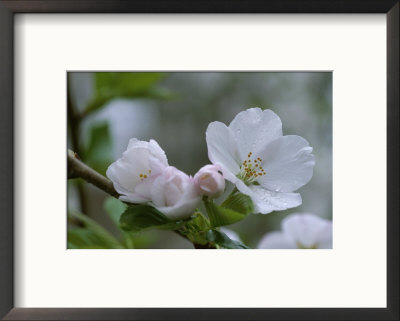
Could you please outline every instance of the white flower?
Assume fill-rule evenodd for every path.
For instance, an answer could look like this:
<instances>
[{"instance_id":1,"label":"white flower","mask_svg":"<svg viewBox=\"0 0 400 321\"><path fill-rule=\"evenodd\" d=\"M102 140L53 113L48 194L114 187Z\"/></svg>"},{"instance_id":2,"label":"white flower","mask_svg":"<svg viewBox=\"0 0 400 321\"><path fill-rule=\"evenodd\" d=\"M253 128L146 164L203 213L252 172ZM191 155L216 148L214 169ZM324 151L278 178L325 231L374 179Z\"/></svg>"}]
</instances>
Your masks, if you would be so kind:
<instances>
[{"instance_id":1,"label":"white flower","mask_svg":"<svg viewBox=\"0 0 400 321\"><path fill-rule=\"evenodd\" d=\"M258 248L265 249L293 249L297 248L302 249L332 249L332 222L312 214L303 214L295 213L285 218L281 224L282 231L271 232L266 234L259 243Z\"/></svg>"},{"instance_id":2,"label":"white flower","mask_svg":"<svg viewBox=\"0 0 400 321\"><path fill-rule=\"evenodd\" d=\"M220 166L216 165L204 165L194 176L194 181L198 191L198 195L204 195L215 198L219 196L224 192L225 186L225 179L223 178Z\"/></svg>"},{"instance_id":3,"label":"white flower","mask_svg":"<svg viewBox=\"0 0 400 321\"><path fill-rule=\"evenodd\" d=\"M122 157L108 167L106 174L113 183L114 187L120 195L121 200L133 203L146 203L152 199L142 191L155 180L153 179L158 175L169 165L165 153L155 140L150 140L150 142L140 141L133 137L129 142L127 149L123 154Z\"/></svg>"},{"instance_id":4,"label":"white flower","mask_svg":"<svg viewBox=\"0 0 400 321\"><path fill-rule=\"evenodd\" d=\"M255 206L255 212L266 214L276 210L283 210L298 206L302 203L300 194L293 192L304 185L311 179L315 162L312 150L307 141L301 137L292 135L282 136L282 124L280 118L270 110L263 111L259 108L251 108L238 114L228 126L220 122L213 122L209 124L206 133L209 160L214 164L220 165L225 178L235 184L239 191L251 197Z\"/></svg>"},{"instance_id":5,"label":"white flower","mask_svg":"<svg viewBox=\"0 0 400 321\"><path fill-rule=\"evenodd\" d=\"M170 218L176 219L186 217L191 215L196 207L201 198L196 194L196 189L192 178L174 167L168 165L167 157L156 141L150 139L150 142L140 141L134 138L129 141L127 150L123 153L122 158L111 164L107 170L107 175L113 183L115 189L121 195L118 199L132 203L148 203Z\"/></svg>"}]
</instances>

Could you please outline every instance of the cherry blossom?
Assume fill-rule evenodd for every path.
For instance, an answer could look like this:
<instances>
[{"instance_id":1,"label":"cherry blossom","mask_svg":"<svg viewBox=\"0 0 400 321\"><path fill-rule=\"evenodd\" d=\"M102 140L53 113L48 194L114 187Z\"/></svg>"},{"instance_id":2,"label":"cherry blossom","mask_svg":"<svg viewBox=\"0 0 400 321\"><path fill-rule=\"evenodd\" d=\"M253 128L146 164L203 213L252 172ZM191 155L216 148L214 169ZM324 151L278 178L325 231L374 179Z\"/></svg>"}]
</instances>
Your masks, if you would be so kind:
<instances>
[{"instance_id":1,"label":"cherry blossom","mask_svg":"<svg viewBox=\"0 0 400 321\"><path fill-rule=\"evenodd\" d=\"M178 219L190 216L193 212L201 199L197 192L193 179L181 171L169 165L165 153L161 148L156 141L152 140L148 142L138 140L134 138L129 141L127 149L123 154L122 157L110 165L106 173L112 182L117 192L122 195L118 198L124 202L135 203L146 203L153 206L168 217L174 219Z\"/></svg>"},{"instance_id":2,"label":"cherry blossom","mask_svg":"<svg viewBox=\"0 0 400 321\"><path fill-rule=\"evenodd\" d=\"M239 191L251 197L255 207L255 212L265 214L278 210L283 210L301 205L302 201L300 194L295 192L299 188L304 185L311 179L315 163L312 148L304 138L293 135L283 136L281 119L272 111L252 108L239 113L228 126L218 121L210 123L206 132L206 136L209 160L214 164L220 166L225 178L235 184Z\"/></svg>"},{"instance_id":3,"label":"cherry blossom","mask_svg":"<svg viewBox=\"0 0 400 321\"><path fill-rule=\"evenodd\" d=\"M328 249L332 248L332 222L312 214L305 213L305 214L294 213L284 219L281 224L281 231L276 231L268 233L262 238L258 245L258 248L265 249Z\"/></svg>"}]
</instances>

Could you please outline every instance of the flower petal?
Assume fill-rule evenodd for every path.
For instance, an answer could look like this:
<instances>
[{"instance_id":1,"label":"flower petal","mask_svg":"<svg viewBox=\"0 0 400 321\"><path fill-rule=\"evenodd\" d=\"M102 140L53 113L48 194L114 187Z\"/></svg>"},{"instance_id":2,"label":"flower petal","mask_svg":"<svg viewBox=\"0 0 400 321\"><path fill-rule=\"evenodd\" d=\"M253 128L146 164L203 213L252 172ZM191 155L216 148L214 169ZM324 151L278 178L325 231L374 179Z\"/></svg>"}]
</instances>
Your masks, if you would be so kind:
<instances>
[{"instance_id":1,"label":"flower petal","mask_svg":"<svg viewBox=\"0 0 400 321\"><path fill-rule=\"evenodd\" d=\"M194 211L198 205L201 199L200 197L191 197L185 196L185 197L173 206L164 206L156 207L159 211L169 218L174 220L181 219L185 218L193 214Z\"/></svg>"},{"instance_id":2,"label":"flower petal","mask_svg":"<svg viewBox=\"0 0 400 321\"><path fill-rule=\"evenodd\" d=\"M155 140L151 139L150 138L149 145L149 149L154 156L155 157L160 161L163 166L168 166L168 161L166 155L164 151Z\"/></svg>"},{"instance_id":3,"label":"flower petal","mask_svg":"<svg viewBox=\"0 0 400 321\"><path fill-rule=\"evenodd\" d=\"M146 198L139 195L139 194L132 193L128 193L124 195L120 195L119 199L122 201L130 203L144 203L149 201L150 200Z\"/></svg>"},{"instance_id":4,"label":"flower petal","mask_svg":"<svg viewBox=\"0 0 400 321\"><path fill-rule=\"evenodd\" d=\"M194 211L198 205L202 198L196 194L195 188L193 184L188 184L176 203L170 206L166 204L164 206L160 205L161 206L155 206L158 210L171 219L179 219L187 217L191 215Z\"/></svg>"},{"instance_id":5,"label":"flower petal","mask_svg":"<svg viewBox=\"0 0 400 321\"><path fill-rule=\"evenodd\" d=\"M149 157L150 155L153 159L157 159L164 167L168 165L168 161L166 155L164 151L155 140L151 139L149 142L143 141L141 141L135 138L131 138L133 139L130 139L128 145L127 150L124 154L129 151L129 150L138 148L139 149L147 149L149 152Z\"/></svg>"},{"instance_id":6,"label":"flower petal","mask_svg":"<svg viewBox=\"0 0 400 321\"><path fill-rule=\"evenodd\" d=\"M321 246L325 247L329 246L332 247L331 241L332 231L332 222L311 214L299 214L295 213L285 218L282 222L282 228L283 232L293 238L299 244L304 247L319 247L319 243L321 242Z\"/></svg>"},{"instance_id":7,"label":"flower petal","mask_svg":"<svg viewBox=\"0 0 400 321\"><path fill-rule=\"evenodd\" d=\"M127 190L120 185L115 181L113 181L114 186L117 191L120 195L119 199L131 203L143 203L147 202L151 200L151 193L153 182L156 176L154 175L147 178L133 186L131 190ZM112 177L111 173L109 177Z\"/></svg>"},{"instance_id":8,"label":"flower petal","mask_svg":"<svg viewBox=\"0 0 400 321\"><path fill-rule=\"evenodd\" d=\"M115 189L121 195L120 199L126 201L134 203L141 203L149 200L149 192L147 186L149 181L148 179L152 176L158 175L168 166L168 162L165 153L161 148L156 141L152 140L149 142L139 140L133 137L129 142L127 149L123 154L121 158L109 166L106 173L113 183ZM146 183L143 182L144 179Z\"/></svg>"},{"instance_id":9,"label":"flower petal","mask_svg":"<svg viewBox=\"0 0 400 321\"><path fill-rule=\"evenodd\" d=\"M293 239L292 239L287 235L281 232L272 232L268 233L262 238L257 246L258 249L295 249L297 248L296 244Z\"/></svg>"},{"instance_id":10,"label":"flower petal","mask_svg":"<svg viewBox=\"0 0 400 321\"><path fill-rule=\"evenodd\" d=\"M270 191L258 185L252 185L248 186L239 180L234 183L241 192L251 197L254 204L255 209L255 213L267 214L273 211L286 210L286 209L296 207L302 204L302 200L299 193L288 193L276 192Z\"/></svg>"},{"instance_id":11,"label":"flower petal","mask_svg":"<svg viewBox=\"0 0 400 321\"><path fill-rule=\"evenodd\" d=\"M246 159L249 152L251 152L256 155L265 148L268 143L282 136L282 124L280 119L272 110L262 110L259 108L251 108L239 113L232 121L229 126L237 142L241 161Z\"/></svg>"},{"instance_id":12,"label":"flower petal","mask_svg":"<svg viewBox=\"0 0 400 321\"><path fill-rule=\"evenodd\" d=\"M220 165L235 175L239 172L239 166L240 160L238 157L237 146L233 135L230 129L224 124L216 121L209 124L206 133L206 138L208 150L208 157L212 163Z\"/></svg>"},{"instance_id":13,"label":"flower petal","mask_svg":"<svg viewBox=\"0 0 400 321\"><path fill-rule=\"evenodd\" d=\"M281 192L291 192L306 184L311 178L313 174L313 168L315 164L314 156L312 154L312 149L306 140L299 136L290 135L288 136L283 136L269 143L263 151L259 155L262 159L262 165L266 173L265 175L259 177L257 181L264 187L270 190Z\"/></svg>"},{"instance_id":14,"label":"flower petal","mask_svg":"<svg viewBox=\"0 0 400 321\"><path fill-rule=\"evenodd\" d=\"M138 140L137 138L131 138L128 143L127 151L128 150L135 148L147 148L147 147L149 143L145 141Z\"/></svg>"},{"instance_id":15,"label":"flower petal","mask_svg":"<svg viewBox=\"0 0 400 321\"><path fill-rule=\"evenodd\" d=\"M140 173L149 174L150 165L149 164L149 153L148 149L142 148L136 148L125 151L122 158L111 164L107 170L106 174L112 181L117 192L121 194L125 194L132 193L137 185L141 182Z\"/></svg>"}]
</instances>

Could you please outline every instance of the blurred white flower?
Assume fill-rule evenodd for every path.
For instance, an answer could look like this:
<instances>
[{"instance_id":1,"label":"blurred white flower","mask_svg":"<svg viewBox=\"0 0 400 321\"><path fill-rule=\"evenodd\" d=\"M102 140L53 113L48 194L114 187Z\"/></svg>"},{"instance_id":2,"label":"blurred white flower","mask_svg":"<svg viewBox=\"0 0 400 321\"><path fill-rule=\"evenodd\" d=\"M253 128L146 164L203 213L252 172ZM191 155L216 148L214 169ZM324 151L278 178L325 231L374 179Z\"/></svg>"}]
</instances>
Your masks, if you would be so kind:
<instances>
[{"instance_id":1,"label":"blurred white flower","mask_svg":"<svg viewBox=\"0 0 400 321\"><path fill-rule=\"evenodd\" d=\"M225 180L223 177L220 166L216 165L204 165L194 176L194 181L199 195L205 195L214 198L219 197L224 192L225 186Z\"/></svg>"},{"instance_id":2,"label":"blurred white flower","mask_svg":"<svg viewBox=\"0 0 400 321\"><path fill-rule=\"evenodd\" d=\"M209 124L206 133L209 160L214 164L220 165L225 178L235 184L239 191L251 197L255 206L255 212L266 214L276 210L283 210L299 206L302 202L300 193L292 193L305 184L311 179L315 163L311 148L306 140L299 136L282 136L282 124L280 118L270 110L263 111L259 108L251 108L238 114L228 126L220 122L213 122Z\"/></svg>"},{"instance_id":3,"label":"blurred white flower","mask_svg":"<svg viewBox=\"0 0 400 321\"><path fill-rule=\"evenodd\" d=\"M257 247L261 249L332 249L332 222L312 214L302 214L296 213L288 216L282 221L281 225L282 231L277 231L268 233L262 238Z\"/></svg>"},{"instance_id":4,"label":"blurred white flower","mask_svg":"<svg viewBox=\"0 0 400 321\"><path fill-rule=\"evenodd\" d=\"M107 175L113 183L114 187L120 195L121 200L132 203L147 203L153 206L168 217L174 219L178 219L190 216L193 212L200 201L200 197L197 193L193 178L190 177L181 171L169 165L165 153L155 140L148 142L131 139L128 146L127 150L123 153L122 158L111 164L107 170Z\"/></svg>"}]
</instances>

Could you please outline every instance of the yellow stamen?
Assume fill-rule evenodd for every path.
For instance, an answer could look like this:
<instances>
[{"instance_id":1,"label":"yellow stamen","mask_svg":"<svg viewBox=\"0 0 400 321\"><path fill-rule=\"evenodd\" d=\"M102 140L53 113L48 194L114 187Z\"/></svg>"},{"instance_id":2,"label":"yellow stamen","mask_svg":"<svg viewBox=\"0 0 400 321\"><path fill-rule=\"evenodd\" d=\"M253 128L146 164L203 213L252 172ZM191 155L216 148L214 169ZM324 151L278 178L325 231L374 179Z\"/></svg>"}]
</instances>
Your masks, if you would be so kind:
<instances>
[{"instance_id":1,"label":"yellow stamen","mask_svg":"<svg viewBox=\"0 0 400 321\"><path fill-rule=\"evenodd\" d=\"M241 175L240 173L238 177L239 177L244 180L247 184L251 183L260 176L262 176L266 175L265 171L261 165L262 161L262 158L258 157L253 159L250 157L254 154L250 151L247 156L247 159L242 162L241 171Z\"/></svg>"}]
</instances>

